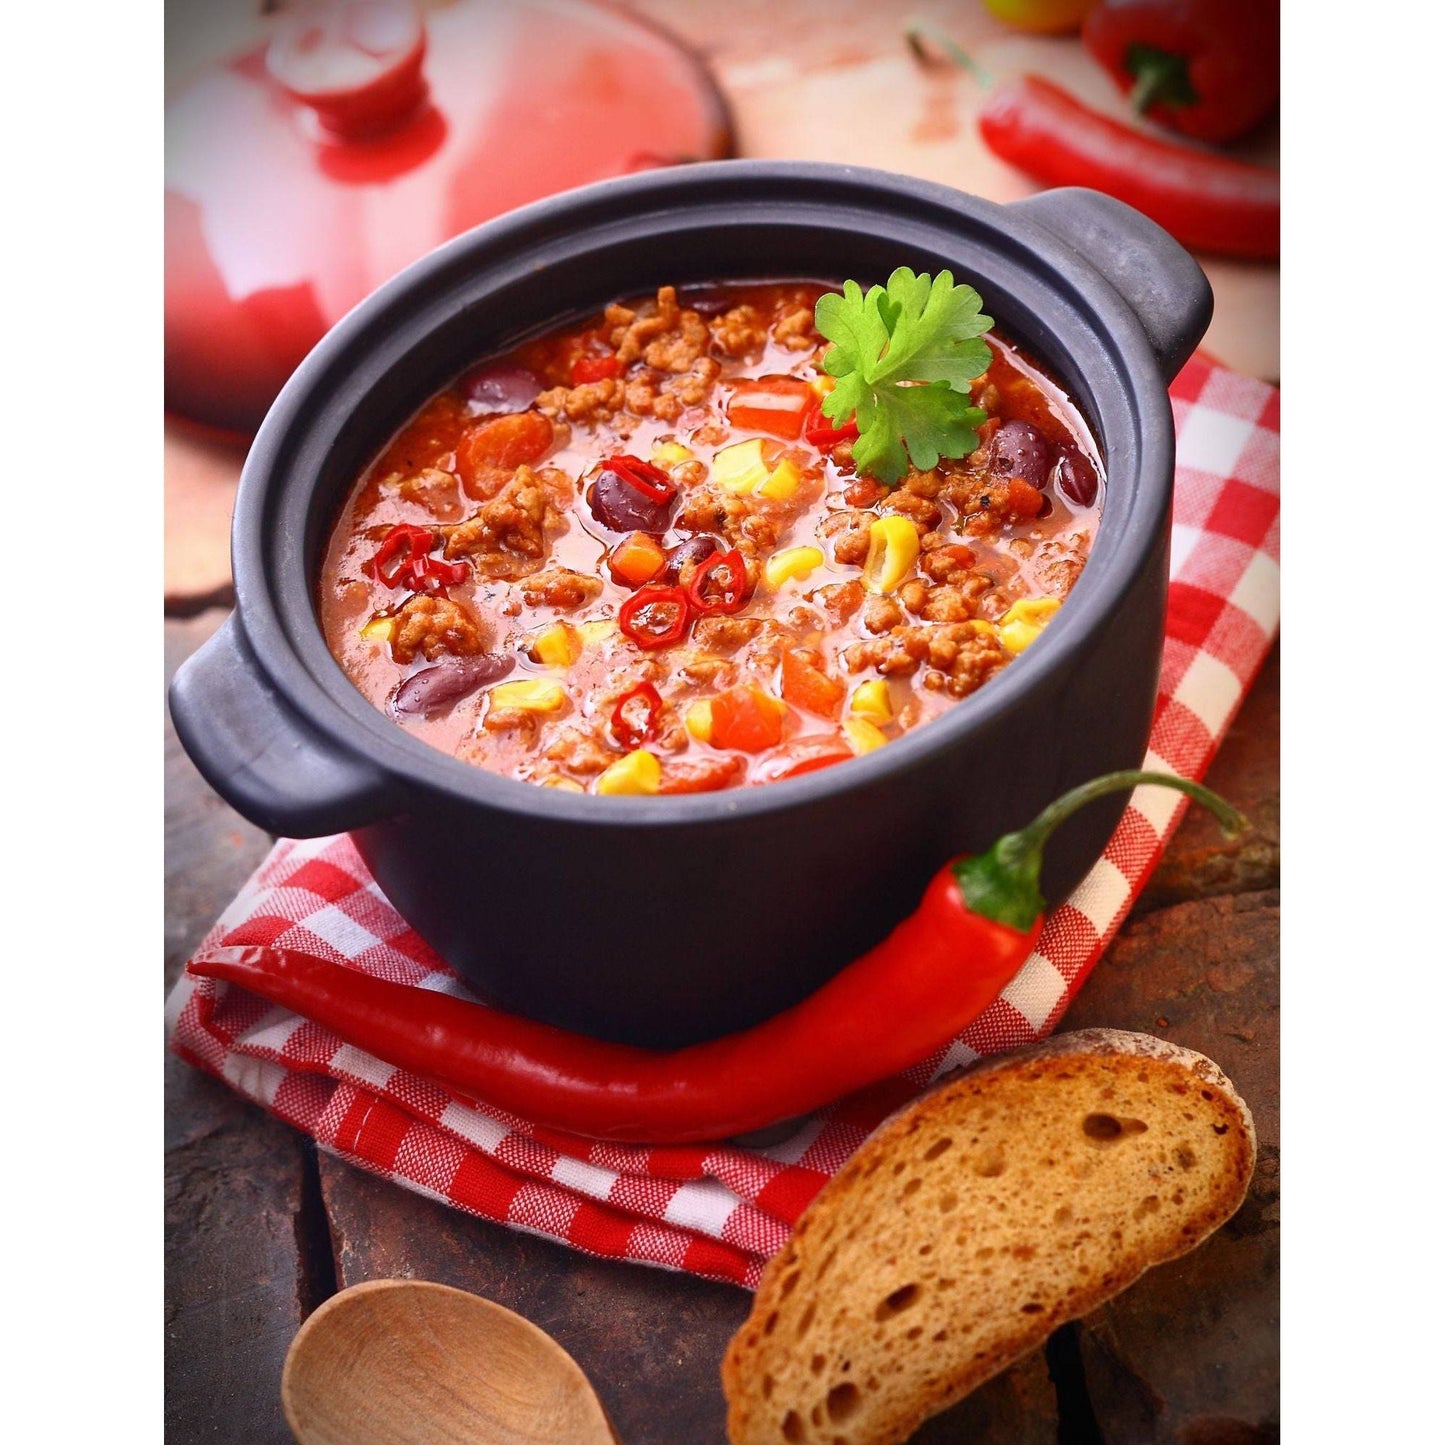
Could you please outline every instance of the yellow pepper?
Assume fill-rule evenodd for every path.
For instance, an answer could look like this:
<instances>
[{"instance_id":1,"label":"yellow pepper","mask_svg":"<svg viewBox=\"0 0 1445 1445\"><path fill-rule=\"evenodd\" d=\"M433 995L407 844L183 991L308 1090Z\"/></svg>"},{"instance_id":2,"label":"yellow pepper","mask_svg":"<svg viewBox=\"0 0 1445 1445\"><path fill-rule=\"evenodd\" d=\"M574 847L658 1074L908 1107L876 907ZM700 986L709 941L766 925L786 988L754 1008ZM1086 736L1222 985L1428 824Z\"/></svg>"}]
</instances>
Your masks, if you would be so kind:
<instances>
[{"instance_id":1,"label":"yellow pepper","mask_svg":"<svg viewBox=\"0 0 1445 1445\"><path fill-rule=\"evenodd\" d=\"M764 567L764 577L769 586L776 589L789 580L805 578L825 561L824 553L818 548L813 546L799 546L780 551L769 558Z\"/></svg>"},{"instance_id":2,"label":"yellow pepper","mask_svg":"<svg viewBox=\"0 0 1445 1445\"><path fill-rule=\"evenodd\" d=\"M871 720L857 716L850 716L843 721L842 728L848 742L855 754L862 755L885 745L888 740L886 736Z\"/></svg>"},{"instance_id":3,"label":"yellow pepper","mask_svg":"<svg viewBox=\"0 0 1445 1445\"><path fill-rule=\"evenodd\" d=\"M687 732L700 742L710 743L712 739L712 709L710 701L705 700L694 703L685 711L683 721Z\"/></svg>"},{"instance_id":4,"label":"yellow pepper","mask_svg":"<svg viewBox=\"0 0 1445 1445\"><path fill-rule=\"evenodd\" d=\"M850 701L849 710L851 714L876 724L888 723L894 716L887 683L880 678L862 683L856 688Z\"/></svg>"},{"instance_id":5,"label":"yellow pepper","mask_svg":"<svg viewBox=\"0 0 1445 1445\"><path fill-rule=\"evenodd\" d=\"M869 550L864 564L863 582L868 591L880 595L895 591L910 573L919 555L920 545L918 533L913 524L902 516L891 515L877 518L869 527Z\"/></svg>"},{"instance_id":6,"label":"yellow pepper","mask_svg":"<svg viewBox=\"0 0 1445 1445\"><path fill-rule=\"evenodd\" d=\"M661 781L661 769L657 758L645 749L639 749L628 754L607 768L597 779L596 792L606 795L652 795L658 792Z\"/></svg>"},{"instance_id":7,"label":"yellow pepper","mask_svg":"<svg viewBox=\"0 0 1445 1445\"><path fill-rule=\"evenodd\" d=\"M590 645L603 642L618 632L616 621L609 619L597 619L580 623L578 629L585 644Z\"/></svg>"},{"instance_id":8,"label":"yellow pepper","mask_svg":"<svg viewBox=\"0 0 1445 1445\"><path fill-rule=\"evenodd\" d=\"M395 629L395 622L393 618L379 616L372 619L361 629L360 634L364 639L385 643L390 641Z\"/></svg>"},{"instance_id":9,"label":"yellow pepper","mask_svg":"<svg viewBox=\"0 0 1445 1445\"><path fill-rule=\"evenodd\" d=\"M566 702L566 692L558 682L543 679L527 679L500 684L490 689L488 695L491 707L548 713L560 710Z\"/></svg>"},{"instance_id":10,"label":"yellow pepper","mask_svg":"<svg viewBox=\"0 0 1445 1445\"><path fill-rule=\"evenodd\" d=\"M582 785L571 779L557 775L542 780L542 786L556 790L574 793L585 793L586 789Z\"/></svg>"},{"instance_id":11,"label":"yellow pepper","mask_svg":"<svg viewBox=\"0 0 1445 1445\"><path fill-rule=\"evenodd\" d=\"M715 454L712 465L712 478L724 489L737 495L754 493L769 477L769 467L763 455L763 439L755 438L722 449Z\"/></svg>"},{"instance_id":12,"label":"yellow pepper","mask_svg":"<svg viewBox=\"0 0 1445 1445\"><path fill-rule=\"evenodd\" d=\"M1059 599L1051 597L1021 599L1012 604L1002 618L999 625L999 637L1006 649L1016 655L1025 650L1039 635L1048 621L1061 605Z\"/></svg>"},{"instance_id":13,"label":"yellow pepper","mask_svg":"<svg viewBox=\"0 0 1445 1445\"><path fill-rule=\"evenodd\" d=\"M582 639L576 629L566 622L558 621L545 628L535 639L529 653L535 661L550 666L566 668L577 660L582 650Z\"/></svg>"},{"instance_id":14,"label":"yellow pepper","mask_svg":"<svg viewBox=\"0 0 1445 1445\"><path fill-rule=\"evenodd\" d=\"M651 460L653 464L663 468L670 469L683 463L694 459L695 455L688 447L676 441L657 442L652 449Z\"/></svg>"},{"instance_id":15,"label":"yellow pepper","mask_svg":"<svg viewBox=\"0 0 1445 1445\"><path fill-rule=\"evenodd\" d=\"M801 480L797 467L785 457L772 471L765 481L756 488L758 494L774 500L787 500L796 493Z\"/></svg>"}]
</instances>

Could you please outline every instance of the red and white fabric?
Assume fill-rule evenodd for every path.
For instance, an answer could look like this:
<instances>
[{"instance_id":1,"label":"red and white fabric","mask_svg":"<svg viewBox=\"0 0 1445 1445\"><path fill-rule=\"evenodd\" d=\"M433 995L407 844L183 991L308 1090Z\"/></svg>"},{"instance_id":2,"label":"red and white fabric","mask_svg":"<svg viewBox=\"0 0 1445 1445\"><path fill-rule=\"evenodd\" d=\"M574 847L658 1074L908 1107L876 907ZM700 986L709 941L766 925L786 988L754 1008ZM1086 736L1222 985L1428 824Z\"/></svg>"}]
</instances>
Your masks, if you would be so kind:
<instances>
[{"instance_id":1,"label":"red and white fabric","mask_svg":"<svg viewBox=\"0 0 1445 1445\"><path fill-rule=\"evenodd\" d=\"M232 986L183 975L167 1006L175 1051L315 1138L321 1147L411 1189L511 1227L545 1235L597 1255L689 1271L751 1287L805 1205L882 1118L940 1074L981 1055L1016 1047L1051 1032L1138 896L1187 805L1178 794L1158 788L1136 792L1103 857L1070 898L1051 911L1037 950L985 1014L944 1050L904 1076L842 1101L804 1122L786 1142L768 1149L728 1145L651 1148L612 1145L561 1135L500 1111L460 1105L435 1085L384 1064L325 1029ZM1278 624L1279 392L1195 356L1171 388L1178 442L1171 584L1161 687L1146 766L1201 778L1271 643ZM206 937L202 947L259 943L307 951L389 979L466 996L466 989L395 912L345 835L310 841L281 840Z\"/></svg>"}]
</instances>

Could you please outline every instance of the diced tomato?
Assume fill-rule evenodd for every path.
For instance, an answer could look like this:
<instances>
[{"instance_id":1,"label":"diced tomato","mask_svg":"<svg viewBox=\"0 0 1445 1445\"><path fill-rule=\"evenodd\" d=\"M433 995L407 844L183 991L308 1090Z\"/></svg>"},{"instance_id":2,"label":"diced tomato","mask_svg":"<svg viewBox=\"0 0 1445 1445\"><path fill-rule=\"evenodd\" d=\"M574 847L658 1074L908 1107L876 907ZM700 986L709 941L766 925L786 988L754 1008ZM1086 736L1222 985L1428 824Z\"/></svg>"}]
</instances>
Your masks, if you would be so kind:
<instances>
[{"instance_id":1,"label":"diced tomato","mask_svg":"<svg viewBox=\"0 0 1445 1445\"><path fill-rule=\"evenodd\" d=\"M1044 500L1042 492L1020 477L1010 477L1003 509L1012 516L1022 519L1031 519L1037 516L1042 509Z\"/></svg>"},{"instance_id":2,"label":"diced tomato","mask_svg":"<svg viewBox=\"0 0 1445 1445\"><path fill-rule=\"evenodd\" d=\"M687 762L667 763L664 767L658 793L664 795L688 794L720 790L729 787L736 781L744 766L743 759L735 757L716 757Z\"/></svg>"},{"instance_id":3,"label":"diced tomato","mask_svg":"<svg viewBox=\"0 0 1445 1445\"><path fill-rule=\"evenodd\" d=\"M712 743L719 748L758 752L781 742L783 722L787 712L785 704L754 686L744 685L727 690L712 699Z\"/></svg>"},{"instance_id":4,"label":"diced tomato","mask_svg":"<svg viewBox=\"0 0 1445 1445\"><path fill-rule=\"evenodd\" d=\"M855 755L842 739L832 735L811 735L796 740L763 761L756 771L755 782L766 783L796 777L851 759Z\"/></svg>"},{"instance_id":5,"label":"diced tomato","mask_svg":"<svg viewBox=\"0 0 1445 1445\"><path fill-rule=\"evenodd\" d=\"M815 656L805 649L795 648L784 652L782 660L782 695L786 701L807 711L825 717L836 716L846 691L845 686L816 665Z\"/></svg>"},{"instance_id":6,"label":"diced tomato","mask_svg":"<svg viewBox=\"0 0 1445 1445\"><path fill-rule=\"evenodd\" d=\"M519 466L540 460L553 447L554 431L551 421L539 412L530 411L497 417L469 428L457 448L457 468L469 492L488 478L488 473L513 470Z\"/></svg>"},{"instance_id":7,"label":"diced tomato","mask_svg":"<svg viewBox=\"0 0 1445 1445\"><path fill-rule=\"evenodd\" d=\"M789 376L769 376L738 383L733 389L727 408L728 419L734 426L765 433L786 440L797 440L802 434L805 413L815 396L808 383Z\"/></svg>"},{"instance_id":8,"label":"diced tomato","mask_svg":"<svg viewBox=\"0 0 1445 1445\"><path fill-rule=\"evenodd\" d=\"M570 384L574 387L619 375L621 367L615 355L582 355L573 361L570 370Z\"/></svg>"},{"instance_id":9,"label":"diced tomato","mask_svg":"<svg viewBox=\"0 0 1445 1445\"><path fill-rule=\"evenodd\" d=\"M434 464L439 456L456 448L457 441L468 421L466 409L460 398L448 391L434 399L396 436L376 463L375 474L383 477L392 472L416 473Z\"/></svg>"}]
</instances>

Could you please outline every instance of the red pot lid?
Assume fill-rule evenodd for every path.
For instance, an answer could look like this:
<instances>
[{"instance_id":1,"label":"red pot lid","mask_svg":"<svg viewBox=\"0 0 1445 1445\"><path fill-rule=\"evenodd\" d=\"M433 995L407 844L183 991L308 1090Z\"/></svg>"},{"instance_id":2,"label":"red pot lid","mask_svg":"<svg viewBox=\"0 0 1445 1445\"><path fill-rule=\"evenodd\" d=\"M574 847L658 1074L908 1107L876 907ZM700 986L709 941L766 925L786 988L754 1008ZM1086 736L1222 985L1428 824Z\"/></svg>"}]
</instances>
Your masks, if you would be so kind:
<instances>
[{"instance_id":1,"label":"red pot lid","mask_svg":"<svg viewBox=\"0 0 1445 1445\"><path fill-rule=\"evenodd\" d=\"M165 353L167 407L187 417L234 430L252 432L294 367L337 319L399 269L463 230L516 206L588 182L648 167L727 154L730 139L724 107L706 72L690 54L648 24L593 0L461 0L424 10L407 0L324 0L287 11L268 45L210 70L173 98L167 107Z\"/></svg>"}]
</instances>

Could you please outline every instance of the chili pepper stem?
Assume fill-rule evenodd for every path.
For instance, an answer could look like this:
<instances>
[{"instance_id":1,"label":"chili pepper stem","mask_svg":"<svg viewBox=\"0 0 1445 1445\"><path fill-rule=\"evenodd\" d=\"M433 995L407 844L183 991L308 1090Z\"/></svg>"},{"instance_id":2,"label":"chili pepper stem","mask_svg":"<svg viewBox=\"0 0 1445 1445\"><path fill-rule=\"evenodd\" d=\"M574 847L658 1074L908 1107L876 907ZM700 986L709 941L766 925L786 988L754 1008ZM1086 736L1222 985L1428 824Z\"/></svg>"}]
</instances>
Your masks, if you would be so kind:
<instances>
[{"instance_id":1,"label":"chili pepper stem","mask_svg":"<svg viewBox=\"0 0 1445 1445\"><path fill-rule=\"evenodd\" d=\"M1235 837L1248 826L1244 817L1221 797L1197 782L1171 774L1139 770L1125 770L1100 776L1071 790L1047 806L1024 828L1003 836L983 855L961 859L953 865L955 877L970 910L1023 932L1031 928L1046 906L1039 885L1044 846L1056 828L1080 809L1108 794L1145 785L1171 787L1203 805L1215 816L1227 836Z\"/></svg>"},{"instance_id":2,"label":"chili pepper stem","mask_svg":"<svg viewBox=\"0 0 1445 1445\"><path fill-rule=\"evenodd\" d=\"M992 83L992 76L988 71L948 36L930 27L914 26L905 31L905 39L915 58L922 63L927 63L929 59L925 42L930 42L940 50L947 59L974 76L979 85L987 89Z\"/></svg>"},{"instance_id":3,"label":"chili pepper stem","mask_svg":"<svg viewBox=\"0 0 1445 1445\"><path fill-rule=\"evenodd\" d=\"M1145 46L1134 46L1130 48L1128 66L1137 81L1129 94L1129 104L1136 114L1144 117L1156 102L1163 101L1176 107L1196 103L1198 98L1189 79L1187 62L1182 56Z\"/></svg>"}]
</instances>

